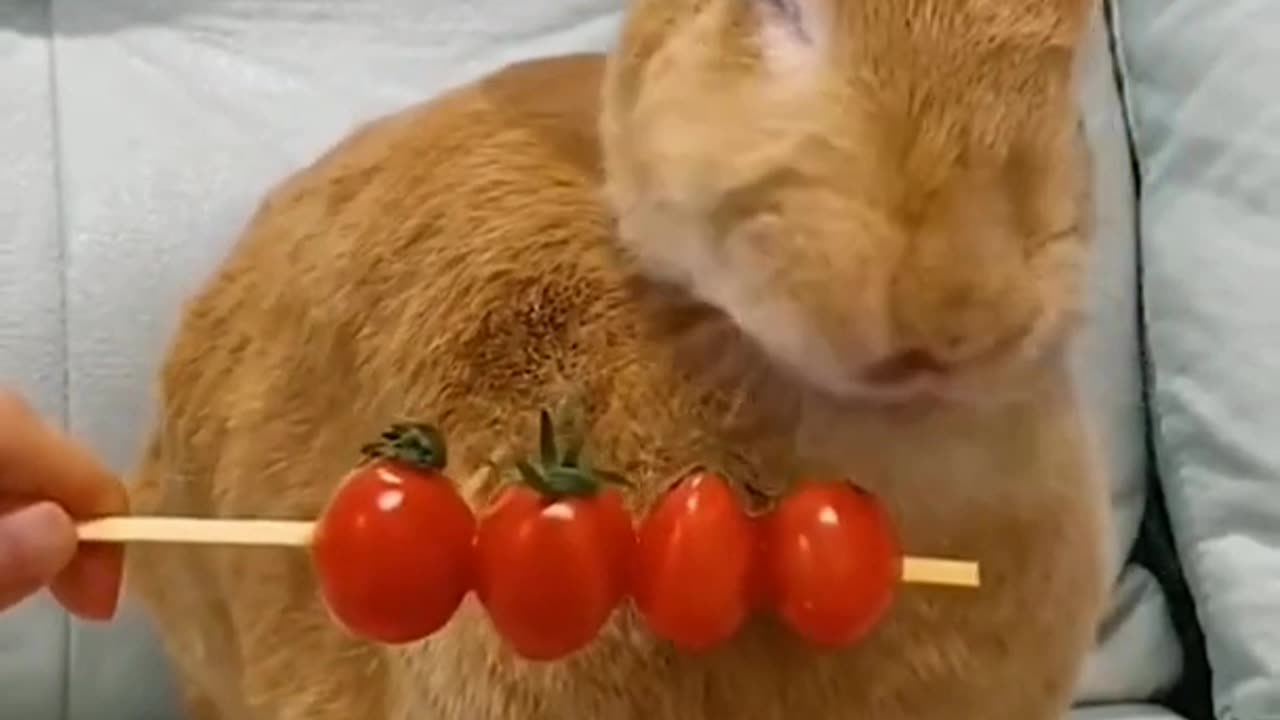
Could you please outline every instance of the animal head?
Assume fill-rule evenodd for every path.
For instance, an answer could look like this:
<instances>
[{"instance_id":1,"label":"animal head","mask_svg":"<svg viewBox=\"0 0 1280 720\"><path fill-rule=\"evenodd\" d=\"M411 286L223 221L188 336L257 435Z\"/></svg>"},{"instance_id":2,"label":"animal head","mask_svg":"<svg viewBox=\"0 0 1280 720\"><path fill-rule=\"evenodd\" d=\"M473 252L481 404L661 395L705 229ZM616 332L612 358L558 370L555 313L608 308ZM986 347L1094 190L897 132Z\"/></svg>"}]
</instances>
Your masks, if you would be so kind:
<instances>
[{"instance_id":1,"label":"animal head","mask_svg":"<svg viewBox=\"0 0 1280 720\"><path fill-rule=\"evenodd\" d=\"M1076 55L1093 0L639 0L634 3L607 73L601 126L610 199L618 216L622 244L651 275L682 286L732 321L779 365L830 395L889 401L926 394L956 398L989 393L996 382L1033 368L1058 354L1078 312L1077 292L1087 251L1087 169L1075 85Z\"/></svg>"}]
</instances>

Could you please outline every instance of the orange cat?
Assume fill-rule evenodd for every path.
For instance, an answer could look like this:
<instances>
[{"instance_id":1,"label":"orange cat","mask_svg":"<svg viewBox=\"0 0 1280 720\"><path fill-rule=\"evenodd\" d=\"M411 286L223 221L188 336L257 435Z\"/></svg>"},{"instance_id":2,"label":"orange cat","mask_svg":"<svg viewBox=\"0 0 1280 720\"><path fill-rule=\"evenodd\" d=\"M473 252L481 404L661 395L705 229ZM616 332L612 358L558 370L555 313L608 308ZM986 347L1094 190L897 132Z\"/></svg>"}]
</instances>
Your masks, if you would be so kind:
<instances>
[{"instance_id":1,"label":"orange cat","mask_svg":"<svg viewBox=\"0 0 1280 720\"><path fill-rule=\"evenodd\" d=\"M525 664L503 648L472 599L440 635L407 647L370 646L344 636L323 611L306 554L297 550L141 547L131 551L130 584L153 614L199 720L564 720L844 720L1059 720L1069 703L1104 598L1105 497L1063 355L1076 327L1091 218L1073 64L1092 4L1089 0L636 0L612 57L572 56L515 65L414 109L371 123L270 194L226 263L188 307L163 371L159 414L132 496L136 513L314 518L364 442L402 416L437 422L451 438L450 474L463 479L489 460L532 449L537 410L581 391L597 457L638 483L633 509L643 510L671 472L706 461L770 493L805 473L850 474L885 498L909 552L979 559L985 584L974 592L910 587L869 640L844 652L815 653L763 619L711 656L678 656L623 610L589 649L563 663ZM478 478L463 489L477 507L491 495L494 482Z\"/></svg>"}]
</instances>

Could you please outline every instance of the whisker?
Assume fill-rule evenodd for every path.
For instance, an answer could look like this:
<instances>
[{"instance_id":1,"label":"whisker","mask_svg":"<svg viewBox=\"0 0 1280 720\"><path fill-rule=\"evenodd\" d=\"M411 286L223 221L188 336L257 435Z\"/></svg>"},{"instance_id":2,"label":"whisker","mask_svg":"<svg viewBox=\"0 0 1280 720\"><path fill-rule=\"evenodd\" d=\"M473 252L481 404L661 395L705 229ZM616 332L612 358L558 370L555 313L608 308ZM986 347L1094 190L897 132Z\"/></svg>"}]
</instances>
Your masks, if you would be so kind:
<instances>
[{"instance_id":1,"label":"whisker","mask_svg":"<svg viewBox=\"0 0 1280 720\"><path fill-rule=\"evenodd\" d=\"M1072 239L1078 236L1080 232L1080 224L1076 223L1067 227L1048 233L1044 239L1044 244L1049 244Z\"/></svg>"}]
</instances>

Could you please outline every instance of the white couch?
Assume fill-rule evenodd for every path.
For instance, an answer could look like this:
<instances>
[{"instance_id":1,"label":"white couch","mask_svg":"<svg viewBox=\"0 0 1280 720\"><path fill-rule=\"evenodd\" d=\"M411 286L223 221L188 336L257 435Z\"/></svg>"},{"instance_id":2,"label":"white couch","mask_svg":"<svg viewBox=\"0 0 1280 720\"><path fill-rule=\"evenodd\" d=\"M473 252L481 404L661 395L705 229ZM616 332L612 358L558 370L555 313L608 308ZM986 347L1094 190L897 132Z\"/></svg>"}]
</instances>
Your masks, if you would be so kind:
<instances>
[{"instance_id":1,"label":"white couch","mask_svg":"<svg viewBox=\"0 0 1280 720\"><path fill-rule=\"evenodd\" d=\"M364 119L423 97L513 59L565 50L606 47L617 21L618 0L454 0L0 0L0 384L14 384L122 471L128 468L148 412L150 378L181 301L220 257L264 189ZM1132 174L1132 126L1143 117L1142 98L1118 78L1118 69L1139 67L1153 52L1162 0L1115 0L1111 29L1099 13L1085 89L1089 126L1098 155L1100 241L1093 293L1096 320L1081 350L1080 368L1106 437L1118 522L1114 544L1116 602L1081 691L1080 720L1166 720L1175 716L1151 704L1178 679L1183 659L1160 587L1145 568L1128 561L1147 502L1149 407L1144 401L1136 263L1139 183ZM130 609L112 626L92 627L68 620L44 598L0 617L0 720L136 720L178 718L166 667L143 620ZM1253 706L1276 714L1223 714L1232 720L1276 720L1280 711L1255 692ZM1234 713L1234 686L1219 683L1219 705ZM1148 47L1108 47L1127 34L1145 38ZM1210 648L1229 654L1237 646L1212 640Z\"/></svg>"}]
</instances>

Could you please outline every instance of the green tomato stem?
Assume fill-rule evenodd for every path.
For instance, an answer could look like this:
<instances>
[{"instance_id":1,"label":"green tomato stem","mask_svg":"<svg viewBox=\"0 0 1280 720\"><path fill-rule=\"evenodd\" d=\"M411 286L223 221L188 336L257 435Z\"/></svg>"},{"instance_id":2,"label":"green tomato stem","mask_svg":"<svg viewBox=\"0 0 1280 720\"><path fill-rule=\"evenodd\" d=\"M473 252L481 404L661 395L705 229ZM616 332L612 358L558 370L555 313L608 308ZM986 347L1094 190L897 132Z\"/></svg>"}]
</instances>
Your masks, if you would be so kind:
<instances>
[{"instance_id":1,"label":"green tomato stem","mask_svg":"<svg viewBox=\"0 0 1280 720\"><path fill-rule=\"evenodd\" d=\"M447 466L448 458L447 442L442 432L430 423L393 423L388 430L382 433L378 441L367 444L361 448L361 452L369 459L385 459L403 463L416 468L439 471Z\"/></svg>"}]
</instances>

